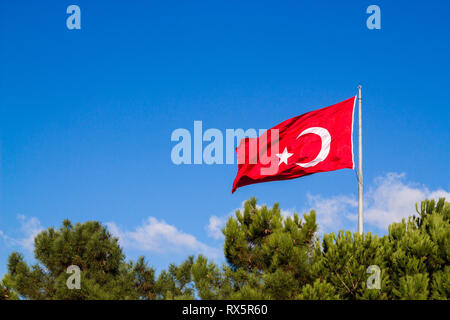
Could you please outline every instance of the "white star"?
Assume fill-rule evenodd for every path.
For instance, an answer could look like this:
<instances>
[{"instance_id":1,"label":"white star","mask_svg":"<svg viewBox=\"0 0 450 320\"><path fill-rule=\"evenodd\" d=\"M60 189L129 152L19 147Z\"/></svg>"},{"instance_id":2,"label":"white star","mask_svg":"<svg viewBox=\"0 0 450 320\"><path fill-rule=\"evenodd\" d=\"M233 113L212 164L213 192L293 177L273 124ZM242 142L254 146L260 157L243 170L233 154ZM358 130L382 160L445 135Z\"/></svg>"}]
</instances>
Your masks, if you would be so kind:
<instances>
[{"instance_id":1,"label":"white star","mask_svg":"<svg viewBox=\"0 0 450 320\"><path fill-rule=\"evenodd\" d=\"M292 153L288 153L287 148L286 146L282 154L276 154L276 156L280 158L280 160L278 166L282 163L285 163L287 166L287 162L288 158L292 156L294 154Z\"/></svg>"}]
</instances>

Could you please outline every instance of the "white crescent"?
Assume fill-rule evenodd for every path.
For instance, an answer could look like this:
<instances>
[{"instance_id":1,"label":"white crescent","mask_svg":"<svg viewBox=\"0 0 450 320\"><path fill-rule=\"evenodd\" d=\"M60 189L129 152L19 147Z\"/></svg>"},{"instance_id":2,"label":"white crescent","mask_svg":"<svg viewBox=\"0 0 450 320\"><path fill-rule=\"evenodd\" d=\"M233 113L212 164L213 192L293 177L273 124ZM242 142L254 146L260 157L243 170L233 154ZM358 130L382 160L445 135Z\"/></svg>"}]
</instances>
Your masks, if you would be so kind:
<instances>
[{"instance_id":1,"label":"white crescent","mask_svg":"<svg viewBox=\"0 0 450 320\"><path fill-rule=\"evenodd\" d=\"M320 162L324 160L325 160L329 153L330 149L331 137L329 133L325 128L319 127L312 127L307 129L300 133L298 137L296 139L306 134L310 133L318 135L321 139L321 149L319 153L315 159L309 162L305 163L295 163L298 165L304 168L306 168L311 167L316 165Z\"/></svg>"}]
</instances>

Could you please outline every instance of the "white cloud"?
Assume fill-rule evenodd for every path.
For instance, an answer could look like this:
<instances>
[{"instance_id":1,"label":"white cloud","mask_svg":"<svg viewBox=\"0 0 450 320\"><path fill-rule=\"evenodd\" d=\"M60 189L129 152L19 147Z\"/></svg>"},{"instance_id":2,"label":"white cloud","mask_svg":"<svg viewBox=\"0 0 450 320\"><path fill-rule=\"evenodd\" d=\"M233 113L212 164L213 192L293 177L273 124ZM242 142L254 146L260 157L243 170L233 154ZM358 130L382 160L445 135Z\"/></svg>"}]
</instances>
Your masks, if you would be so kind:
<instances>
[{"instance_id":1,"label":"white cloud","mask_svg":"<svg viewBox=\"0 0 450 320\"><path fill-rule=\"evenodd\" d=\"M36 235L40 233L43 229L40 222L37 218L33 217L29 218L23 215L18 215L17 218L21 226L19 230L22 236L17 238L9 236L0 230L0 237L3 238L6 243L16 246L20 246L25 249L29 251L33 251L34 245L34 239Z\"/></svg>"},{"instance_id":2,"label":"white cloud","mask_svg":"<svg viewBox=\"0 0 450 320\"><path fill-rule=\"evenodd\" d=\"M25 237L18 239L19 244L26 249L32 251L34 246L34 239L43 229L40 222L37 218L33 217L29 218L23 215L18 215L18 218L21 224L21 230Z\"/></svg>"},{"instance_id":3,"label":"white cloud","mask_svg":"<svg viewBox=\"0 0 450 320\"><path fill-rule=\"evenodd\" d=\"M425 199L437 199L442 196L450 200L450 193L444 189L430 190L425 186L415 183L405 183L405 174L389 173L375 179L373 184L366 188L367 192L364 196L365 206L364 213L365 231L375 228L387 231L388 225L415 214L415 204ZM160 254L164 253L203 254L211 258L221 257L222 253L220 249L201 242L193 235L186 233L167 223L154 217L149 217L142 225L135 227L132 231L121 229L116 223L112 222L106 224L113 235L119 238L119 242L124 249L136 249ZM307 194L307 210L302 211L316 210L320 234L343 229L356 231L357 213L357 199L355 194L329 196ZM20 246L29 251L33 250L34 237L43 230L40 221L34 217L29 218L23 215L18 215L21 236L11 237L0 230L0 238L7 243ZM236 210L243 210L243 202L240 207L223 216L212 215L206 228L208 236L218 240L223 239L222 229L230 216L234 216ZM293 215L294 209L282 209L281 213L284 217Z\"/></svg>"},{"instance_id":4,"label":"white cloud","mask_svg":"<svg viewBox=\"0 0 450 320\"><path fill-rule=\"evenodd\" d=\"M209 218L209 223L206 228L209 236L215 239L223 239L224 237L222 233L222 230L226 223L226 222L230 216L232 216L234 212L228 215L219 217L214 215Z\"/></svg>"},{"instance_id":5,"label":"white cloud","mask_svg":"<svg viewBox=\"0 0 450 320\"><path fill-rule=\"evenodd\" d=\"M8 237L1 229L0 231L0 238L2 238L7 241Z\"/></svg>"},{"instance_id":6,"label":"white cloud","mask_svg":"<svg viewBox=\"0 0 450 320\"><path fill-rule=\"evenodd\" d=\"M119 238L120 245L126 249L135 249L158 253L190 253L195 254L200 253L211 258L215 258L220 256L221 250L207 245L200 241L193 235L182 232L172 225L168 224L164 220L159 220L153 217L149 217L142 225L137 227L133 231L121 230L113 221L106 224L113 235Z\"/></svg>"},{"instance_id":7,"label":"white cloud","mask_svg":"<svg viewBox=\"0 0 450 320\"><path fill-rule=\"evenodd\" d=\"M123 230L113 222L106 224L113 235L119 238L119 242L124 249L135 249L157 253L173 253L194 254L201 253L210 258L220 258L222 253L220 249L208 245L198 240L195 236L178 230L175 226L167 224L165 221L157 219L153 217L149 217L142 225L137 227L133 231ZM28 251L32 251L34 247L34 237L43 230L40 221L34 217L27 217L23 215L18 215L17 218L20 224L19 233L18 237L13 237L0 230L0 238L9 245L21 247Z\"/></svg>"},{"instance_id":8,"label":"white cloud","mask_svg":"<svg viewBox=\"0 0 450 320\"><path fill-rule=\"evenodd\" d=\"M450 194L448 191L441 189L431 191L425 186L415 183L409 183L405 181L405 174L392 173L388 173L375 179L372 185L366 186L367 191L364 195L364 220L365 230L373 230L374 228L386 231L388 226L394 222L399 222L403 219L415 214L415 205L425 199L436 199L443 197L450 201ZM302 212L308 212L313 208L316 212L316 217L319 228L319 234L331 232L336 232L343 229L357 232L357 196L354 194L327 196L307 194L307 204ZM236 210L243 210L243 202L241 207L223 216L218 216L214 215L210 217L209 222L206 228L209 236L215 239L223 239L222 229L230 216L234 216ZM281 213L284 217L293 215L295 209L281 209ZM258 205L258 209L262 206Z\"/></svg>"},{"instance_id":9,"label":"white cloud","mask_svg":"<svg viewBox=\"0 0 450 320\"><path fill-rule=\"evenodd\" d=\"M319 228L319 233L323 233L331 231L336 231L342 228L345 220L355 220L356 216L354 213L354 208L357 207L357 202L355 197L343 195L334 196L327 198L320 195L315 195L307 194L307 198L309 210L314 209L316 212L316 218Z\"/></svg>"},{"instance_id":10,"label":"white cloud","mask_svg":"<svg viewBox=\"0 0 450 320\"><path fill-rule=\"evenodd\" d=\"M450 193L442 189L431 191L425 186L414 183L409 183L405 182L405 174L389 173L375 179L373 184L364 195L364 223L367 231L371 227L379 228L387 231L387 227L394 222L399 222L403 219L415 214L415 205L425 199L436 199L443 197L450 200ZM329 197L324 197L320 195L307 195L309 208L317 210L317 219L321 233L326 232L336 232L345 226L354 225L351 231L356 231L357 211L357 200L356 195L340 195Z\"/></svg>"},{"instance_id":11,"label":"white cloud","mask_svg":"<svg viewBox=\"0 0 450 320\"><path fill-rule=\"evenodd\" d=\"M244 205L245 201L243 201L240 208L237 208L231 211L227 214L222 216L218 216L214 215L209 218L209 222L206 228L209 237L213 238L217 240L222 239L224 239L224 234L223 236L222 230L225 226L227 221L228 221L229 217L235 217L235 212L239 209L242 213L244 209ZM257 207L259 207L258 204Z\"/></svg>"},{"instance_id":12,"label":"white cloud","mask_svg":"<svg viewBox=\"0 0 450 320\"><path fill-rule=\"evenodd\" d=\"M388 225L394 222L399 222L403 219L416 213L415 208L415 204L420 202L425 199L437 199L443 196L450 201L450 193L441 189L430 191L426 186L415 184L408 184L404 182L405 174L389 173L386 176L375 179L375 186L369 190L365 200L367 205L364 214L364 218L367 223L378 227L387 229Z\"/></svg>"}]
</instances>

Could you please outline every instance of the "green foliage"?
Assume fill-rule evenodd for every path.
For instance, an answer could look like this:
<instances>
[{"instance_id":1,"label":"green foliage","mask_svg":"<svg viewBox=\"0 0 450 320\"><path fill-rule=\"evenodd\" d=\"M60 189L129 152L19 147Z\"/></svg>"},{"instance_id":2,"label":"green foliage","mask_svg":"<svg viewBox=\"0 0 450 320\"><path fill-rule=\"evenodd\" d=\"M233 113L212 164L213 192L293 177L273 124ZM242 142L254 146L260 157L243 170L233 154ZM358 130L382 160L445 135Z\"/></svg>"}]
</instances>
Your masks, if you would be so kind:
<instances>
[{"instance_id":1,"label":"green foliage","mask_svg":"<svg viewBox=\"0 0 450 320\"><path fill-rule=\"evenodd\" d=\"M230 278L235 279L233 289L234 293L230 293L230 298L259 299L263 298L276 299L293 299L298 294L301 287L312 280L310 267L315 248L316 238L315 233L317 229L314 210L304 216L303 222L295 212L293 217L283 218L277 202L270 210L267 206L258 207L256 199L252 198L244 203L244 211L236 210L236 218L229 218L226 226L223 231L225 237L224 252L231 269L227 272ZM248 274L247 278L241 276L243 272Z\"/></svg>"},{"instance_id":2,"label":"green foliage","mask_svg":"<svg viewBox=\"0 0 450 320\"><path fill-rule=\"evenodd\" d=\"M283 218L277 202L271 210L265 206L258 208L255 199L244 202L244 211L236 210L236 219L230 217L223 232L225 236L224 252L228 262L233 269L243 268L249 271L269 271L273 272L281 266L287 271L294 272L305 277L309 255L314 248L314 234L317 229L314 211L304 217L306 222L301 222L297 214L292 217Z\"/></svg>"},{"instance_id":3,"label":"green foliage","mask_svg":"<svg viewBox=\"0 0 450 320\"><path fill-rule=\"evenodd\" d=\"M9 275L5 275L5 276L1 282L0 280L0 300L15 300L19 299L19 298L18 294L14 291Z\"/></svg>"},{"instance_id":4,"label":"green foliage","mask_svg":"<svg viewBox=\"0 0 450 320\"><path fill-rule=\"evenodd\" d=\"M232 291L231 283L225 280L224 274L219 269L214 263L210 262L203 256L199 255L193 265L191 270L194 283L197 290L198 296L202 299L208 300L212 300L221 299L230 294Z\"/></svg>"},{"instance_id":5,"label":"green foliage","mask_svg":"<svg viewBox=\"0 0 450 320\"><path fill-rule=\"evenodd\" d=\"M336 294L344 299L381 299L386 298L384 289L388 279L385 272L386 266L383 256L385 255L384 238L373 237L370 233L362 235L342 231L336 236L332 233L323 236L323 248L322 252L316 255L316 262L312 267L317 277L325 280L336 288ZM366 287L366 281L369 276L366 269L371 265L377 265L381 270L381 290L371 290Z\"/></svg>"},{"instance_id":6,"label":"green foliage","mask_svg":"<svg viewBox=\"0 0 450 320\"><path fill-rule=\"evenodd\" d=\"M404 276L399 279L399 286L393 288L394 294L399 298L403 300L426 300L429 294L428 287L428 275L425 273L418 273L420 274L408 275Z\"/></svg>"},{"instance_id":7,"label":"green foliage","mask_svg":"<svg viewBox=\"0 0 450 320\"><path fill-rule=\"evenodd\" d=\"M223 232L225 236L224 251L227 263L220 267L202 255L189 257L179 265L171 264L167 270L162 270L156 280L155 272L141 256L136 262L127 262L116 239L98 222L88 222L74 226L66 220L59 230L49 229L39 234L35 239L35 256L39 263L31 266L25 262L22 255L15 252L10 255L8 263L8 272L0 283L0 299L195 299L300 299L304 300L355 299L450 299L450 204L443 199L438 201L426 200L416 207L418 215L389 226L388 234L382 237L341 231L324 235L321 242L316 235L317 227L314 210L304 215L302 220L296 213L291 217L283 217L277 203L271 208L257 205L257 199L253 198L245 202L243 211L237 210L235 217L229 218ZM68 265L78 265L81 269L81 290L69 290L65 283L69 276L66 272ZM380 271L380 288L373 288L371 281L376 275Z\"/></svg>"},{"instance_id":8,"label":"green foliage","mask_svg":"<svg viewBox=\"0 0 450 320\"><path fill-rule=\"evenodd\" d=\"M26 299L122 299L153 298L151 293L154 271L146 265L142 257L136 264L125 262L123 253L116 240L99 222L88 222L74 226L66 219L59 231L51 228L38 234L35 239L34 248L35 257L40 263L30 266L26 263L21 254L14 252L10 255L8 263L8 273L4 279L17 294ZM70 265L77 265L81 270L81 281L82 285L80 290L69 290L66 284L68 278L71 274L65 272Z\"/></svg>"},{"instance_id":9,"label":"green foliage","mask_svg":"<svg viewBox=\"0 0 450 320\"><path fill-rule=\"evenodd\" d=\"M431 284L431 299L442 300L447 300L450 296L450 266L446 265L443 271L438 271L433 274L433 276Z\"/></svg>"},{"instance_id":10,"label":"green foliage","mask_svg":"<svg viewBox=\"0 0 450 320\"><path fill-rule=\"evenodd\" d=\"M381 238L373 237L369 233L363 235L340 232L336 237L333 233L323 236L323 250L317 257L313 269L317 277L325 280L334 286L338 295L345 299L447 299L449 295L449 275L450 221L449 217L450 205L441 198L437 203L433 200L426 200L422 202L418 217L412 217L399 223L395 223L390 226L388 235ZM371 265L377 265L381 270L381 290L369 289L366 285L367 277L366 270Z\"/></svg>"},{"instance_id":11,"label":"green foliage","mask_svg":"<svg viewBox=\"0 0 450 320\"><path fill-rule=\"evenodd\" d=\"M418 216L391 225L386 236L380 237L367 233L362 235L341 231L336 235L332 233L324 235L322 243L316 241L315 232L317 228L314 211L304 217L304 222L300 221L298 216L283 218L276 203L272 209L257 206L254 198L245 203L243 213L236 211L236 218L230 218L223 232L225 236L224 252L230 267L222 272L222 277L216 266L210 264L209 268L215 271L215 283L230 283L232 289L222 284L224 294L216 294L215 297L245 299L449 299L450 287L450 204L443 199L422 201ZM369 266L377 266L380 271L380 289L368 287Z\"/></svg>"},{"instance_id":12,"label":"green foliage","mask_svg":"<svg viewBox=\"0 0 450 320\"><path fill-rule=\"evenodd\" d=\"M399 223L394 223L389 227L388 244L389 254L384 258L390 266L389 275L392 280L392 297L400 299L425 299L429 298L444 299L449 298L449 278L450 252L450 204L441 198L437 203L433 200L426 200L421 203L420 211L416 206L419 216L410 218Z\"/></svg>"},{"instance_id":13,"label":"green foliage","mask_svg":"<svg viewBox=\"0 0 450 320\"><path fill-rule=\"evenodd\" d=\"M331 284L326 282L319 279L316 279L313 285L307 284L302 288L302 292L298 297L298 299L303 300L336 300L340 298L335 287Z\"/></svg>"},{"instance_id":14,"label":"green foliage","mask_svg":"<svg viewBox=\"0 0 450 320\"><path fill-rule=\"evenodd\" d=\"M137 295L139 299L148 300L155 299L156 295L156 290L155 273L154 269L148 266L144 258L145 257L139 257L137 262L134 265L131 261L129 266L130 266L133 284L136 290Z\"/></svg>"},{"instance_id":15,"label":"green foliage","mask_svg":"<svg viewBox=\"0 0 450 320\"><path fill-rule=\"evenodd\" d=\"M175 300L179 300L194 299L194 289L192 288L191 277L192 279L191 270L193 263L195 257L191 256L178 266L171 264L168 271L162 271L159 276L157 280L155 285L156 297L158 299Z\"/></svg>"}]
</instances>

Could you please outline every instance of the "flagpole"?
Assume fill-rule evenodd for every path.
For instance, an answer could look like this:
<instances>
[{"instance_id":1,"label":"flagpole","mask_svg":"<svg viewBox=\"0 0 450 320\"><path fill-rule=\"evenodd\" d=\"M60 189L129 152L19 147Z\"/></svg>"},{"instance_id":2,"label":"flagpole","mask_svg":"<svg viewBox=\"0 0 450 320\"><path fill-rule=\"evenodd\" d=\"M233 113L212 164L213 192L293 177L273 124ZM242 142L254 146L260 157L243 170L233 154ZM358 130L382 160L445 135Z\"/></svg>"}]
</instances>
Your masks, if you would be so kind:
<instances>
[{"instance_id":1,"label":"flagpole","mask_svg":"<svg viewBox=\"0 0 450 320\"><path fill-rule=\"evenodd\" d=\"M358 163L358 230L359 234L363 235L363 178L362 155L362 103L361 90L362 86L360 84L358 87L359 93L358 97L359 107L359 113L358 111L359 119L359 130L358 137L359 135L358 144L359 142L358 149L358 158L359 156Z\"/></svg>"}]
</instances>

